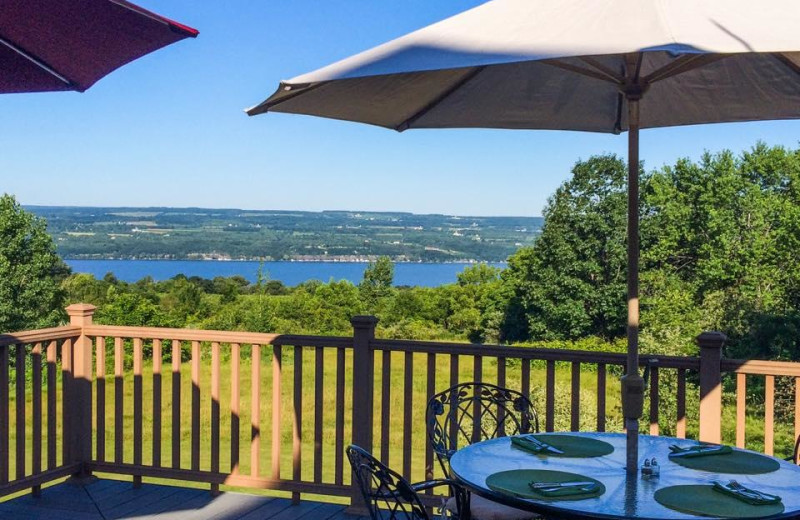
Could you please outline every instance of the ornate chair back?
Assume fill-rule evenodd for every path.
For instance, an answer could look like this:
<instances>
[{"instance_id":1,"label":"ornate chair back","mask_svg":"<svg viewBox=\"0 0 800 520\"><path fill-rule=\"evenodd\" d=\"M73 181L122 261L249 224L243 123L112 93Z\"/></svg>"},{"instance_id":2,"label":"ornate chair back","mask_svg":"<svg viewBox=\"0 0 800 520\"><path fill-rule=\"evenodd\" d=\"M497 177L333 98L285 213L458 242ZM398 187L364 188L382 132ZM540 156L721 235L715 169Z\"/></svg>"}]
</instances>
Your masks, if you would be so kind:
<instances>
[{"instance_id":1,"label":"ornate chair back","mask_svg":"<svg viewBox=\"0 0 800 520\"><path fill-rule=\"evenodd\" d=\"M449 459L459 448L480 441L493 438L538 431L538 418L528 397L519 392L487 383L468 382L456 385L433 396L428 403L426 411L426 419L428 438L432 448L438 459L446 476L450 478Z\"/></svg>"},{"instance_id":2,"label":"ornate chair back","mask_svg":"<svg viewBox=\"0 0 800 520\"><path fill-rule=\"evenodd\" d=\"M347 447L346 452L359 487L369 510L372 520L430 520L425 508L409 482L400 475L384 465L369 453L358 446L352 445Z\"/></svg>"}]
</instances>

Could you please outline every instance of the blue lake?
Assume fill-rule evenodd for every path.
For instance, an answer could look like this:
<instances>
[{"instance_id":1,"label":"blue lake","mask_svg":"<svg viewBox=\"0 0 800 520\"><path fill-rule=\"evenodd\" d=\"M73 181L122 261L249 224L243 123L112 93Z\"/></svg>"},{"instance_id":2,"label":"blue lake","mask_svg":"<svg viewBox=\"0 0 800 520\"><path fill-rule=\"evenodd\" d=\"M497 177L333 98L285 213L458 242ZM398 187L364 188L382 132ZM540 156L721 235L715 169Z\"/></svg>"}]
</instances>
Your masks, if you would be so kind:
<instances>
[{"instance_id":1,"label":"blue lake","mask_svg":"<svg viewBox=\"0 0 800 520\"><path fill-rule=\"evenodd\" d=\"M241 275L252 282L256 281L260 263L247 261L113 260L67 260L66 263L76 272L89 273L100 279L110 271L119 279L128 282L134 282L149 275L156 280L165 280L180 274L211 279L217 276L227 276ZM290 286L312 279L325 281L334 280L348 280L356 284L361 281L367 263L325 262L280 262L264 262L264 268L270 279L279 280ZM396 263L395 268L395 285L411 285L432 287L455 282L457 274L470 264L462 263ZM505 263L490 263L494 266L505 267Z\"/></svg>"}]
</instances>

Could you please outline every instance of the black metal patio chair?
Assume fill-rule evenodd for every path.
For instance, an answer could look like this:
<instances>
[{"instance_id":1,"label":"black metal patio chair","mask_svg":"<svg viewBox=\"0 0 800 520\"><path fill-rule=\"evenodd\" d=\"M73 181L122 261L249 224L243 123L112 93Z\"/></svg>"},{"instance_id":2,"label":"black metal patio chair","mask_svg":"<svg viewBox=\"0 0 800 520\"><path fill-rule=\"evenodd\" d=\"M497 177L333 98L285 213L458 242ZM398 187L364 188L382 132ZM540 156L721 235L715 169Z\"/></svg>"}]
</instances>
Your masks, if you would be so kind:
<instances>
[{"instance_id":1,"label":"black metal patio chair","mask_svg":"<svg viewBox=\"0 0 800 520\"><path fill-rule=\"evenodd\" d=\"M800 465L800 437L799 435L795 443L793 454L790 458L785 459L795 464Z\"/></svg>"},{"instance_id":2,"label":"black metal patio chair","mask_svg":"<svg viewBox=\"0 0 800 520\"><path fill-rule=\"evenodd\" d=\"M368 508L372 520L432 520L437 519L470 520L468 509L462 506L468 498L460 484L447 479L434 480L411 484L403 477L383 464L365 450L355 445L349 445L346 450L354 475ZM417 493L440 486L447 486L451 496L456 497L456 507L449 509L442 506L435 517L431 516Z\"/></svg>"},{"instance_id":3,"label":"black metal patio chair","mask_svg":"<svg viewBox=\"0 0 800 520\"><path fill-rule=\"evenodd\" d=\"M426 411L427 432L430 445L440 464L446 478L451 479L449 459L460 448L484 440L523 433L533 433L539 430L538 417L529 398L519 392L488 383L467 382L458 384L433 396L428 403ZM538 516L532 513L516 509L469 494L467 503L471 516L475 520L525 520ZM452 502L446 507L453 507Z\"/></svg>"}]
</instances>

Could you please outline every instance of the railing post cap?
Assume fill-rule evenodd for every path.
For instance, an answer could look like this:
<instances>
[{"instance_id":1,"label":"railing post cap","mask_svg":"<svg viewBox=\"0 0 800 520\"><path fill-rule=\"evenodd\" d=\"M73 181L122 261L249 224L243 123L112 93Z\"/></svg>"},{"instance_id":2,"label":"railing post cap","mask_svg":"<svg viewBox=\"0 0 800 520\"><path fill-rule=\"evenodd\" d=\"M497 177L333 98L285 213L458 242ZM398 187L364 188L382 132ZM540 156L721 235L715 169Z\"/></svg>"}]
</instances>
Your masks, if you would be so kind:
<instances>
[{"instance_id":1,"label":"railing post cap","mask_svg":"<svg viewBox=\"0 0 800 520\"><path fill-rule=\"evenodd\" d=\"M696 340L700 348L722 348L728 338L724 333L716 331L706 331L697 336Z\"/></svg>"},{"instance_id":2,"label":"railing post cap","mask_svg":"<svg viewBox=\"0 0 800 520\"><path fill-rule=\"evenodd\" d=\"M81 317L93 315L97 308L94 305L82 303L77 303L66 307L66 311L69 316L76 316Z\"/></svg>"},{"instance_id":3,"label":"railing post cap","mask_svg":"<svg viewBox=\"0 0 800 520\"><path fill-rule=\"evenodd\" d=\"M352 317L350 321L354 328L365 329L374 328L379 321L377 317L368 315L358 315Z\"/></svg>"}]
</instances>

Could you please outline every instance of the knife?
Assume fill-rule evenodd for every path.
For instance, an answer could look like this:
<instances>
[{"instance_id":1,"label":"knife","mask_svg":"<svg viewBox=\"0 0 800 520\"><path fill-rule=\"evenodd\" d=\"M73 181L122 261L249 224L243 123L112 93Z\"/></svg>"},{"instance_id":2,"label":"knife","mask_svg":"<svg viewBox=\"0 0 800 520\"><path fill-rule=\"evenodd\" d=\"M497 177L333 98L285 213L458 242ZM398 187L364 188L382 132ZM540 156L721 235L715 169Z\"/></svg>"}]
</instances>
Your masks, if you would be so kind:
<instances>
[{"instance_id":1,"label":"knife","mask_svg":"<svg viewBox=\"0 0 800 520\"><path fill-rule=\"evenodd\" d=\"M557 454L563 454L563 451L552 446L537 439L533 435L529 435L524 437L526 439L532 442L541 448Z\"/></svg>"},{"instance_id":2,"label":"knife","mask_svg":"<svg viewBox=\"0 0 800 520\"><path fill-rule=\"evenodd\" d=\"M542 490L547 489L563 488L576 487L583 487L597 484L592 481L582 481L580 482L565 482L561 483L551 482L530 482L529 485L532 489L538 489Z\"/></svg>"}]
</instances>

